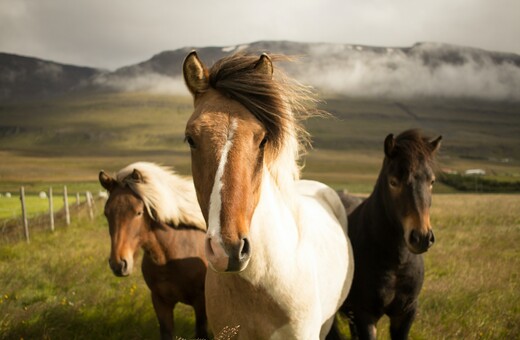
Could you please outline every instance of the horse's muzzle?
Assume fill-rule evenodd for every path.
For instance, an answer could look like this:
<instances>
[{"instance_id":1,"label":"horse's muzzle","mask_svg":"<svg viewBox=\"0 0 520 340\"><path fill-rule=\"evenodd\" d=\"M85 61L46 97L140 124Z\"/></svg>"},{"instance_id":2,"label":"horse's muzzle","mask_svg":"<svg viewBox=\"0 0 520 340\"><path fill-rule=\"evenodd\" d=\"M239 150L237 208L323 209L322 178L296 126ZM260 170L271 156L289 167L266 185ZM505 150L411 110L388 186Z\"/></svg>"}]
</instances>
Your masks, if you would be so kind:
<instances>
[{"instance_id":1,"label":"horse's muzzle","mask_svg":"<svg viewBox=\"0 0 520 340\"><path fill-rule=\"evenodd\" d=\"M109 258L109 265L111 269L115 276L122 277L130 275L130 269L127 261L125 260L124 259L114 264Z\"/></svg>"},{"instance_id":2,"label":"horse's muzzle","mask_svg":"<svg viewBox=\"0 0 520 340\"><path fill-rule=\"evenodd\" d=\"M211 268L217 272L240 272L246 268L251 256L251 248L249 240L246 238L241 239L237 244L226 245L214 238L207 237L206 240L205 250L206 248L206 256Z\"/></svg>"},{"instance_id":3,"label":"horse's muzzle","mask_svg":"<svg viewBox=\"0 0 520 340\"><path fill-rule=\"evenodd\" d=\"M433 245L435 241L435 237L433 232L430 228L427 233L423 234L413 229L410 233L408 241L407 239L407 244L410 251L416 254L420 254L425 252Z\"/></svg>"}]
</instances>

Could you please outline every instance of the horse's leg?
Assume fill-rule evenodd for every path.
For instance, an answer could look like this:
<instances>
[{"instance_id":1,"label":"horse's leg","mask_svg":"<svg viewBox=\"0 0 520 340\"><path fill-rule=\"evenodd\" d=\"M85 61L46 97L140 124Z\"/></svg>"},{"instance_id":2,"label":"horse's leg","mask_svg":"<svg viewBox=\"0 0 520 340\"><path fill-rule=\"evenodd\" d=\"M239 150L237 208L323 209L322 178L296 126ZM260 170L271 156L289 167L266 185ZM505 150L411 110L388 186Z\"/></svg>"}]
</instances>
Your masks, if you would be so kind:
<instances>
[{"instance_id":1,"label":"horse's leg","mask_svg":"<svg viewBox=\"0 0 520 340\"><path fill-rule=\"evenodd\" d=\"M208 339L207 328L207 320L205 302L205 297L203 293L202 293L193 305L195 313L196 323L196 339Z\"/></svg>"},{"instance_id":2,"label":"horse's leg","mask_svg":"<svg viewBox=\"0 0 520 340\"><path fill-rule=\"evenodd\" d=\"M392 340L401 339L407 339L412 324L415 318L417 307L416 303L403 314L395 315L390 316L390 334Z\"/></svg>"},{"instance_id":3,"label":"horse's leg","mask_svg":"<svg viewBox=\"0 0 520 340\"><path fill-rule=\"evenodd\" d=\"M161 339L164 340L168 339L169 340L173 339L174 331L173 309L175 306L175 304L172 305L164 302L162 298L156 294L152 293L152 300L154 309L159 323Z\"/></svg>"},{"instance_id":4,"label":"horse's leg","mask_svg":"<svg viewBox=\"0 0 520 340\"><path fill-rule=\"evenodd\" d=\"M372 340L376 340L377 332L376 326L378 319L371 316L365 313L354 313L353 317L349 317L349 323L351 334L351 339Z\"/></svg>"}]
</instances>

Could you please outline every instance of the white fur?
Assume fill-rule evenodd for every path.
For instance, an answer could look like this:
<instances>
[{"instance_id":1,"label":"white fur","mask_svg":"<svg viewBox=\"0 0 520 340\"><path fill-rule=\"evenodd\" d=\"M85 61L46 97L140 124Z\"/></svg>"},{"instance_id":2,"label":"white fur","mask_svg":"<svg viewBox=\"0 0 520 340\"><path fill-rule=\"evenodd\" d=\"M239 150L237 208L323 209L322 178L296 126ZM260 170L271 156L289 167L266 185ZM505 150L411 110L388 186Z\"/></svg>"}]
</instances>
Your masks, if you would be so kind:
<instances>
[{"instance_id":1,"label":"white fur","mask_svg":"<svg viewBox=\"0 0 520 340\"><path fill-rule=\"evenodd\" d=\"M168 168L160 166L156 164L147 162L136 162L125 167L116 174L116 178L118 182L127 184L143 201L147 210L150 215L160 221L166 222L170 222L176 225L182 223L195 226L206 231L206 225L197 200L194 186L191 180L178 175ZM132 174L135 168L143 175L143 182L138 182L134 181L128 176Z\"/></svg>"},{"instance_id":2,"label":"white fur","mask_svg":"<svg viewBox=\"0 0 520 340\"><path fill-rule=\"evenodd\" d=\"M233 138L237 127L237 123L236 119L232 119L228 133L228 137L224 146L221 152L221 156L215 177L210 199L209 206L208 229L207 235L215 241L221 243L221 234L220 217L222 204L221 193L223 185L222 179L227 161L228 153L233 144Z\"/></svg>"},{"instance_id":3,"label":"white fur","mask_svg":"<svg viewBox=\"0 0 520 340\"><path fill-rule=\"evenodd\" d=\"M251 243L252 255L248 266L240 273L226 275L240 275L254 285L263 287L290 317L291 321L270 335L272 339L323 339L330 329L334 315L345 299L351 286L353 274L353 261L352 250L347 237L347 223L346 214L338 195L329 187L319 182L298 180L299 172L294 158L298 147L294 136L290 136L286 142L280 158L275 163L264 166L260 197L252 218L248 237ZM223 318L221 306L214 306L207 300L208 315L210 323ZM248 298L236 292L230 296L229 306L240 306L240 300ZM241 340L256 336L253 329L250 335L247 329L241 328L238 335ZM251 318L250 312L232 317L240 323L240 317ZM259 318L269 318L269 315L263 315ZM226 323L224 319L216 324Z\"/></svg>"},{"instance_id":4,"label":"white fur","mask_svg":"<svg viewBox=\"0 0 520 340\"><path fill-rule=\"evenodd\" d=\"M296 186L299 193L294 199L298 215L294 217L291 207L284 203L283 197L274 190L271 183L264 181L262 188L262 195L254 215L250 229L250 236L253 252L251 262L242 275L253 284L265 287L284 309L292 312L293 322L281 328L271 337L277 339L286 339L294 336L298 339L313 339L324 338L330 328L335 313L347 296L353 277L353 260L351 247L346 235L346 215L339 199L333 190L321 183L310 181L297 181Z\"/></svg>"}]
</instances>

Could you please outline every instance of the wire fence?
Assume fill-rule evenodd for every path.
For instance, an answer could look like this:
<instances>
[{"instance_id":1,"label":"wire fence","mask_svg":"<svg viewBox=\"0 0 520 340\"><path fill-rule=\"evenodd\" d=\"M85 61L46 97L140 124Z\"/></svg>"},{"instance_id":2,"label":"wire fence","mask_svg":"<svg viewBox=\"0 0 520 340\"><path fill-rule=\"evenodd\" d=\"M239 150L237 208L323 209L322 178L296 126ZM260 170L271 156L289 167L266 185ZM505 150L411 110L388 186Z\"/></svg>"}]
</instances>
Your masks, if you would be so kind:
<instances>
[{"instance_id":1,"label":"wire fence","mask_svg":"<svg viewBox=\"0 0 520 340\"><path fill-rule=\"evenodd\" d=\"M92 221L95 217L100 205L103 204L107 196L105 192L99 192L95 200L93 195L89 190L82 193L78 192L71 196L67 191L67 186L64 186L61 195L57 195L53 194L53 188L50 186L47 192L40 192L38 199L31 197L27 199L23 185L19 192L19 203L18 208L14 208L12 200L17 200L15 195L9 194L8 198L2 197L3 200L10 199L9 207L3 207L0 211L3 217L0 220L0 242L20 241L24 239L29 244L32 231L42 231L46 230L52 232L58 227L68 227L73 219L88 218ZM41 204L45 199L47 202L45 208ZM59 202L60 209L56 209L56 202Z\"/></svg>"}]
</instances>

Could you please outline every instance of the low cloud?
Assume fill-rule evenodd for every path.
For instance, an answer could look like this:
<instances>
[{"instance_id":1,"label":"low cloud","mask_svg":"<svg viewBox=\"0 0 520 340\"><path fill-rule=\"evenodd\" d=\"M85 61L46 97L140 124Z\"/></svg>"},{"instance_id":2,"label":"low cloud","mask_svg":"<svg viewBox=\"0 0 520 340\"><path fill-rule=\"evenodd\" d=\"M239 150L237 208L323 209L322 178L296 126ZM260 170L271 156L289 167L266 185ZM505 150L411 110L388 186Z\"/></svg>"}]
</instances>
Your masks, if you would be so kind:
<instances>
[{"instance_id":1,"label":"low cloud","mask_svg":"<svg viewBox=\"0 0 520 340\"><path fill-rule=\"evenodd\" d=\"M94 79L94 84L104 86L114 90L128 92L148 92L158 94L189 95L182 77L171 77L155 73L144 73L144 74L133 76L104 75Z\"/></svg>"},{"instance_id":2,"label":"low cloud","mask_svg":"<svg viewBox=\"0 0 520 340\"><path fill-rule=\"evenodd\" d=\"M470 51L437 48L436 50L426 47L408 54L402 49L369 50L365 51L362 47L353 47L349 53L317 53L309 56L311 66L298 72L301 81L312 85L325 93L354 96L400 98L423 97L436 97L477 98L491 100L509 100L520 101L520 67L515 64L513 60L497 62L485 52L480 55L474 51Z\"/></svg>"},{"instance_id":3,"label":"low cloud","mask_svg":"<svg viewBox=\"0 0 520 340\"><path fill-rule=\"evenodd\" d=\"M311 85L326 95L339 95L355 97L371 97L403 99L421 97L466 98L500 101L520 101L520 56L512 54L499 54L482 50L442 44L424 43L410 48L375 48L352 45L336 44L310 44L300 62L290 64L282 64L290 75L305 84ZM182 76L168 76L157 72L164 71L156 65L158 71L146 64L125 71L108 74L96 78L95 83L121 91L143 91L165 94L188 95ZM170 71L171 66L163 72Z\"/></svg>"}]
</instances>

